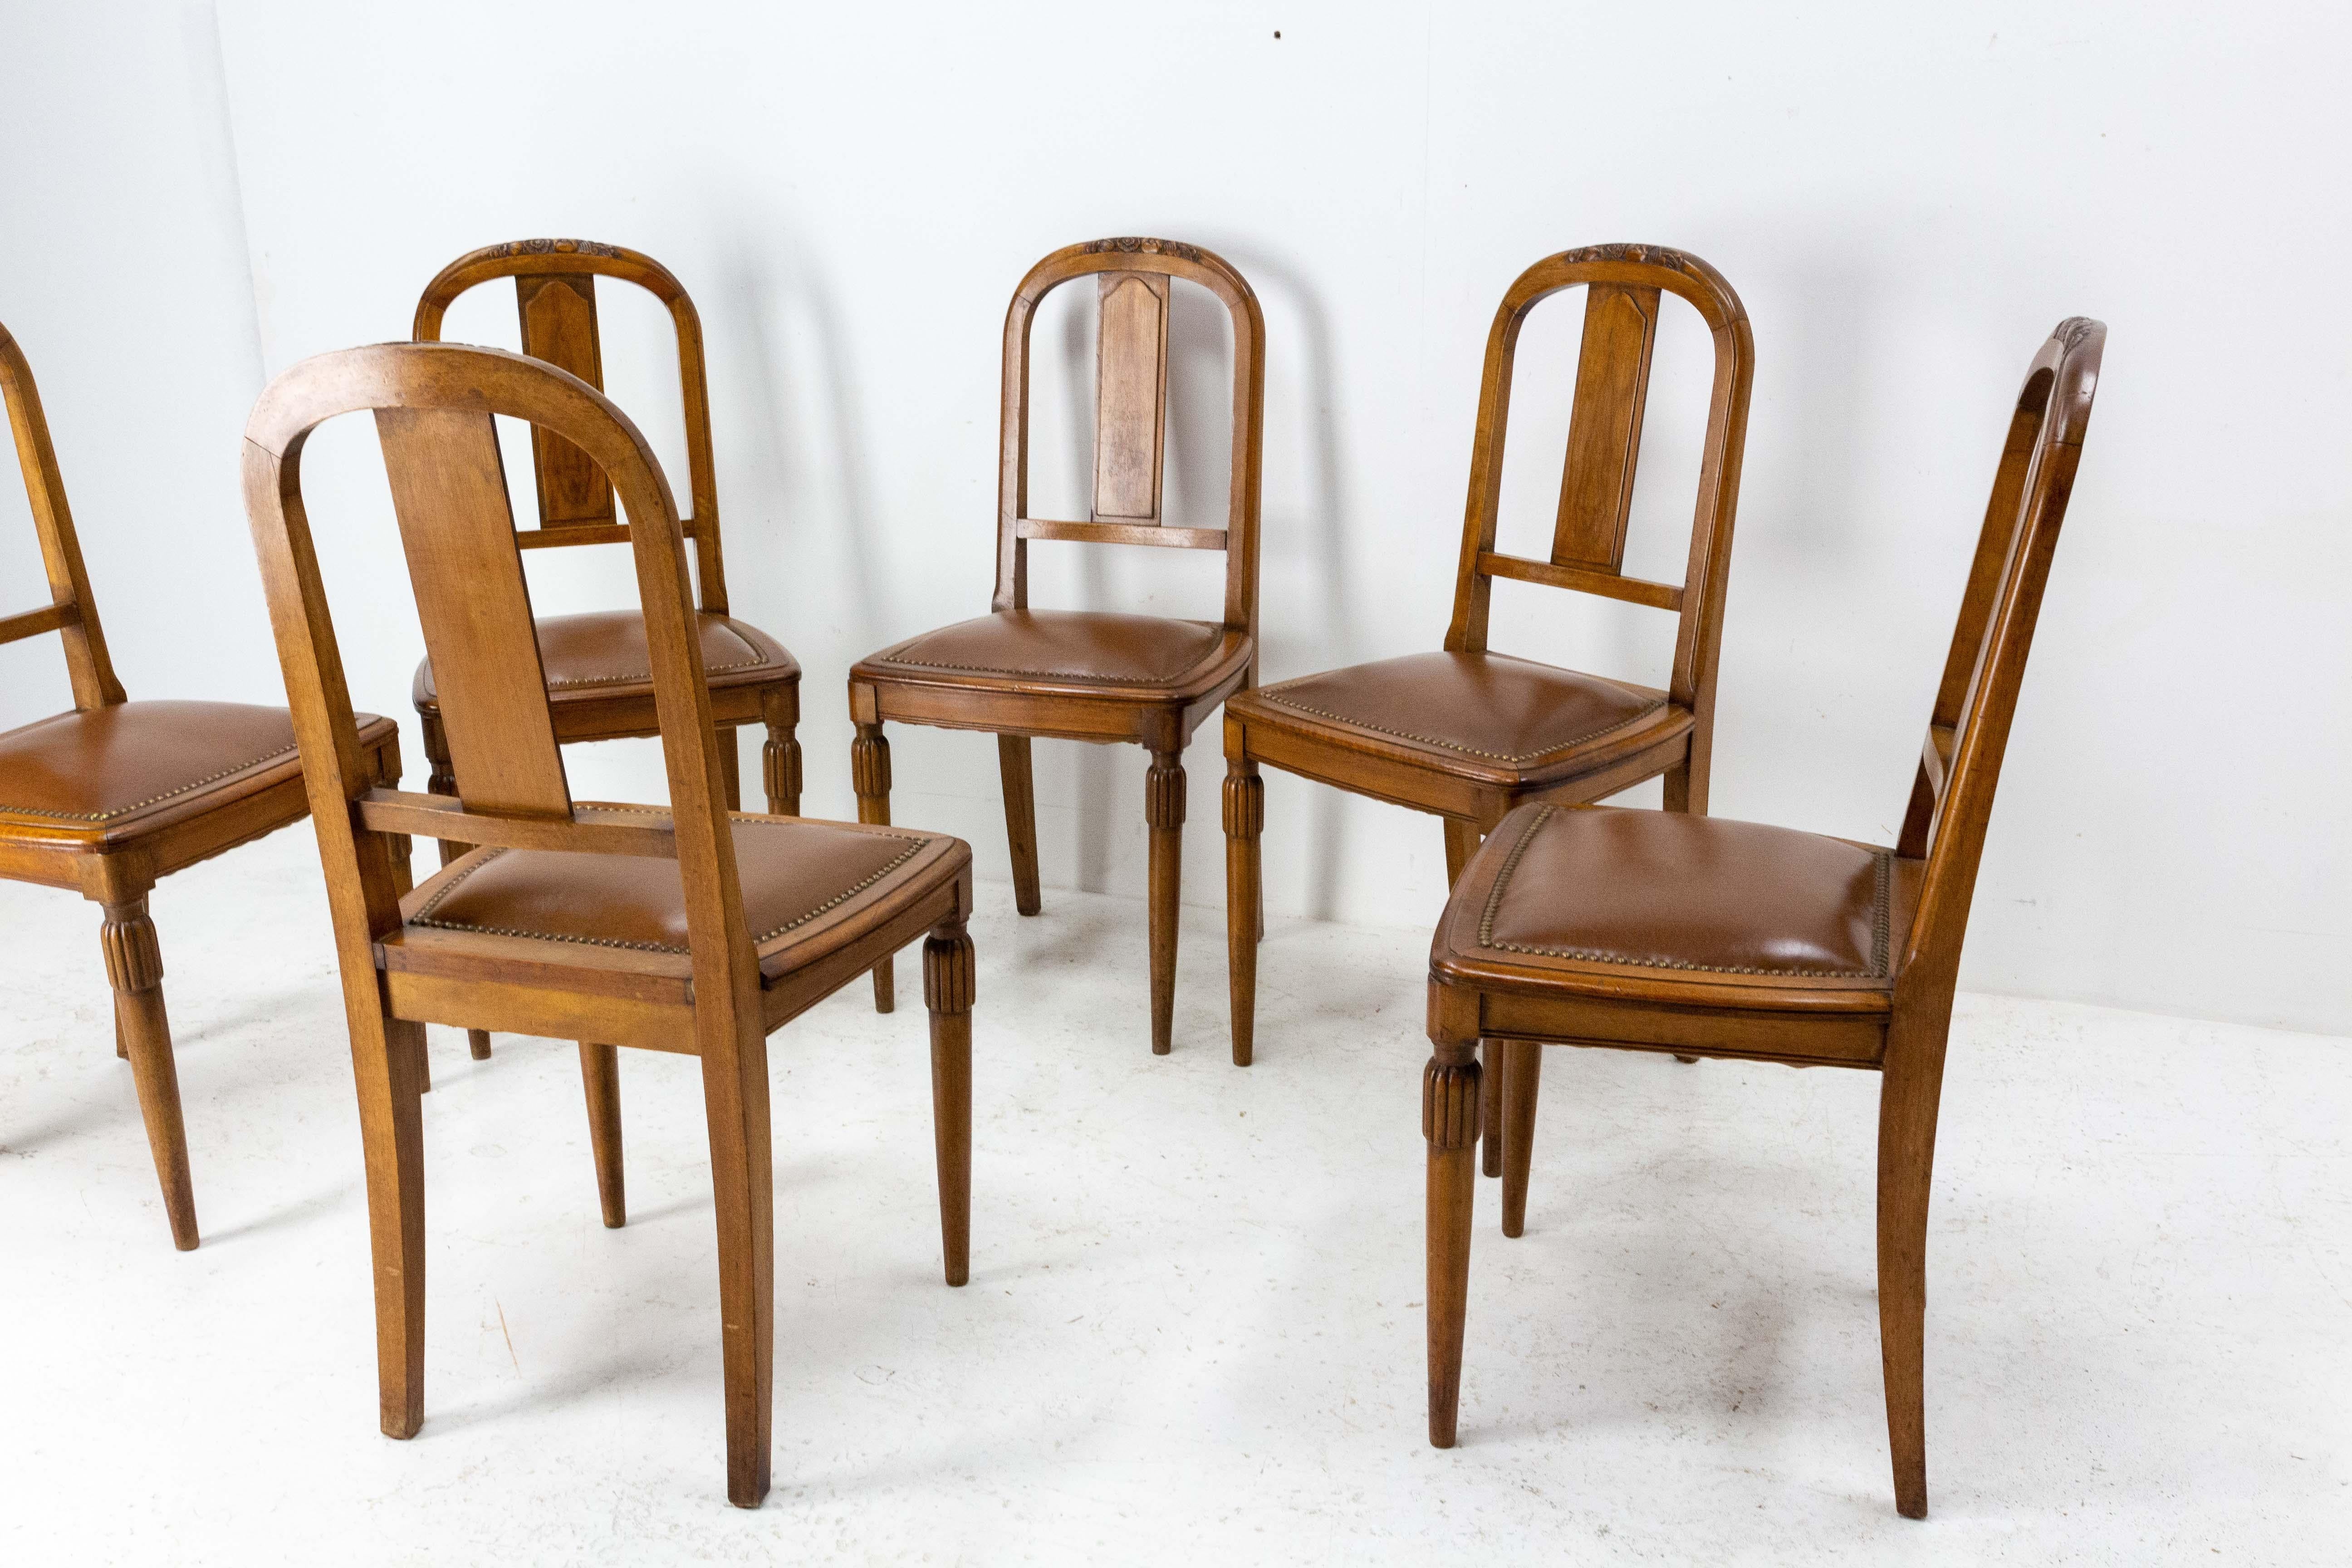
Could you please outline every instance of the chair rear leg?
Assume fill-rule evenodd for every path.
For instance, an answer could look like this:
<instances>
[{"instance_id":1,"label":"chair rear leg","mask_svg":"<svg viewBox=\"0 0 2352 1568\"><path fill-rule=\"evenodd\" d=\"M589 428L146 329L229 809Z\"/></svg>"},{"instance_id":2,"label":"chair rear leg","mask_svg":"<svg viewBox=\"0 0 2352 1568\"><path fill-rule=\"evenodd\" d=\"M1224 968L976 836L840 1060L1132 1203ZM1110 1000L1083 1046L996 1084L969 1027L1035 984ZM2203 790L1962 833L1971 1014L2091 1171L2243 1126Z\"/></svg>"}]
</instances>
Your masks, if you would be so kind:
<instances>
[{"instance_id":1,"label":"chair rear leg","mask_svg":"<svg viewBox=\"0 0 2352 1568\"><path fill-rule=\"evenodd\" d=\"M717 726L715 732L723 789L728 810L741 811L740 758L737 727L730 725Z\"/></svg>"},{"instance_id":2,"label":"chair rear leg","mask_svg":"<svg viewBox=\"0 0 2352 1568\"><path fill-rule=\"evenodd\" d=\"M119 1048L128 1057L175 1248L191 1251L199 1244L184 1121L168 1023L161 985L163 971L159 942L143 894L131 901L104 905L101 939L109 978L114 993Z\"/></svg>"},{"instance_id":3,"label":"chair rear leg","mask_svg":"<svg viewBox=\"0 0 2352 1568\"><path fill-rule=\"evenodd\" d=\"M417 1075L425 1026L376 1016L352 1031L352 1045L363 1148L377 1337L381 1430L394 1438L410 1438L421 1428L423 1409L425 1257L420 1089Z\"/></svg>"},{"instance_id":4,"label":"chair rear leg","mask_svg":"<svg viewBox=\"0 0 2352 1568\"><path fill-rule=\"evenodd\" d=\"M607 1228L620 1228L626 1223L622 1131L616 1046L579 1041L579 1052L596 1180L603 1222Z\"/></svg>"},{"instance_id":5,"label":"chair rear leg","mask_svg":"<svg viewBox=\"0 0 2352 1568\"><path fill-rule=\"evenodd\" d=\"M971 1012L975 992L973 948L961 920L937 927L924 943L923 978L929 1025L935 1138L945 1280L952 1288L968 1281L971 1137Z\"/></svg>"},{"instance_id":6,"label":"chair rear leg","mask_svg":"<svg viewBox=\"0 0 2352 1568\"><path fill-rule=\"evenodd\" d=\"M1925 1250L1942 1063L1940 1042L1933 1052L1899 1050L1900 1040L1891 1042L1882 1082L1878 1166L1877 1261L1882 1350L1891 1459L1898 1511L1907 1518L1925 1518L1927 1508L1924 1415Z\"/></svg>"},{"instance_id":7,"label":"chair rear leg","mask_svg":"<svg viewBox=\"0 0 2352 1568\"><path fill-rule=\"evenodd\" d=\"M1179 752L1154 752L1147 777L1146 814L1149 829L1148 908L1151 1047L1154 1054L1169 1054L1172 1046L1172 1008L1180 916L1182 828L1186 805L1186 780Z\"/></svg>"},{"instance_id":8,"label":"chair rear leg","mask_svg":"<svg viewBox=\"0 0 2352 1568\"><path fill-rule=\"evenodd\" d=\"M1039 913L1042 906L1038 869L1031 740L1025 735L1000 734L997 738L1004 811L1018 914L1031 916Z\"/></svg>"},{"instance_id":9,"label":"chair rear leg","mask_svg":"<svg viewBox=\"0 0 2352 1568\"><path fill-rule=\"evenodd\" d=\"M1232 761L1223 789L1223 824L1226 837L1226 860L1229 981L1232 1050L1234 1064L1247 1067L1254 1060L1254 1029L1258 942L1262 940L1262 836L1264 818L1264 784L1255 762Z\"/></svg>"},{"instance_id":10,"label":"chair rear leg","mask_svg":"<svg viewBox=\"0 0 2352 1568\"><path fill-rule=\"evenodd\" d=\"M1537 1119L1538 1091L1544 1047L1539 1043L1517 1040L1487 1044L1490 1053L1499 1044L1504 1063L1502 1111L1509 1128L1505 1142L1505 1163L1502 1176L1502 1232L1510 1238L1523 1235L1531 1164L1532 1137Z\"/></svg>"},{"instance_id":11,"label":"chair rear leg","mask_svg":"<svg viewBox=\"0 0 2352 1568\"><path fill-rule=\"evenodd\" d=\"M857 799L860 823L888 826L890 819L889 795L891 784L890 748L881 724L858 724L852 748L853 782ZM894 960L887 956L872 970L876 1012L889 1014L895 1007Z\"/></svg>"},{"instance_id":12,"label":"chair rear leg","mask_svg":"<svg viewBox=\"0 0 2352 1568\"><path fill-rule=\"evenodd\" d=\"M1454 1063L1433 1056L1424 1071L1423 1128L1427 1145L1426 1210L1426 1306L1429 1438L1433 1447L1449 1448L1455 1446L1470 1250L1476 1183L1474 1152L1478 1136L1481 1068L1475 1058Z\"/></svg>"}]
</instances>

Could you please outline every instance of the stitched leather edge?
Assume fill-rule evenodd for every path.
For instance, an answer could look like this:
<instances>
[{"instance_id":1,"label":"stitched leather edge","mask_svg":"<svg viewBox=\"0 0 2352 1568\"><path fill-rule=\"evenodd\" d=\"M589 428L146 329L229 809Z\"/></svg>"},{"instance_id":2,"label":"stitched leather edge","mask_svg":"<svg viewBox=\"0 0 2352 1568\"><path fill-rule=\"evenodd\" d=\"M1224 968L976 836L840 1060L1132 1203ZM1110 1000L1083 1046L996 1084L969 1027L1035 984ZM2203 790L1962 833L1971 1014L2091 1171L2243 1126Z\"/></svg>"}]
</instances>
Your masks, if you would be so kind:
<instances>
[{"instance_id":1,"label":"stitched leather edge","mask_svg":"<svg viewBox=\"0 0 2352 1568\"><path fill-rule=\"evenodd\" d=\"M0 813L59 820L103 823L152 807L281 758L296 755L299 747L291 745L253 760L224 770L147 799L102 812L68 812L25 806L0 805Z\"/></svg>"},{"instance_id":2,"label":"stitched leather edge","mask_svg":"<svg viewBox=\"0 0 2352 1568\"><path fill-rule=\"evenodd\" d=\"M1520 766L1549 757L1643 721L1667 705L1664 699L1655 699L1638 712L1532 752L1521 753L1497 752L1388 727L1297 702L1276 695L1286 687L1300 682L1290 682L1282 687L1258 689L1258 699L1300 712L1461 754L1479 756Z\"/></svg>"},{"instance_id":3,"label":"stitched leather edge","mask_svg":"<svg viewBox=\"0 0 2352 1568\"><path fill-rule=\"evenodd\" d=\"M653 678L649 667L645 672L600 677L549 680L546 684L550 691L598 686L649 683ZM724 663L705 665L706 676L759 667L769 663L764 654L730 627L720 627L747 648L752 648L752 658ZM437 685L433 696L437 706Z\"/></svg>"},{"instance_id":4,"label":"stitched leather edge","mask_svg":"<svg viewBox=\"0 0 2352 1568\"><path fill-rule=\"evenodd\" d=\"M642 674L628 674L603 677L550 680L546 686L551 690L604 685L639 684L650 682L653 677L649 669ZM705 664L706 676L760 666L768 662L762 655L751 658L721 664Z\"/></svg>"},{"instance_id":5,"label":"stitched leather edge","mask_svg":"<svg viewBox=\"0 0 2352 1568\"><path fill-rule=\"evenodd\" d=\"M623 950L690 955L690 946L602 938L435 920L427 918L459 885L509 850L495 847L483 859L452 879L404 923L411 926L477 934L492 934ZM908 842L908 848L862 880L792 920L752 937L755 948L826 912L880 882L916 856L935 836L890 833L874 836L898 837ZM785 828L799 825L765 819L754 814L730 814L730 821ZM589 809L605 812L630 812L665 816L670 814L650 807L596 806Z\"/></svg>"},{"instance_id":6,"label":"stitched leather edge","mask_svg":"<svg viewBox=\"0 0 2352 1568\"><path fill-rule=\"evenodd\" d=\"M988 667L916 658L903 655L877 662L915 668L936 669L1003 676L1010 678L1036 677L1076 680L1104 685L1172 685L1198 668L1214 654L1223 628L1202 623L1177 620L1176 624L1201 626L1213 632L1208 644L1192 664L1175 673L1166 676L1147 674L1111 676L1064 670ZM916 642L916 646L929 639L930 633ZM1168 617L1142 617L1153 619L1174 619Z\"/></svg>"},{"instance_id":7,"label":"stitched leather edge","mask_svg":"<svg viewBox=\"0 0 2352 1568\"><path fill-rule=\"evenodd\" d=\"M1503 895L1525 852L1538 832L1559 808L1547 804L1538 809L1510 852L1493 886L1479 923L1478 941L1482 949L1617 965L1689 972L1790 978L1886 979L1891 945L1891 850L1873 850L1874 871L1872 960L1869 969L1793 969L1703 964L1666 959L1647 959L1591 950L1494 942L1492 929Z\"/></svg>"}]
</instances>

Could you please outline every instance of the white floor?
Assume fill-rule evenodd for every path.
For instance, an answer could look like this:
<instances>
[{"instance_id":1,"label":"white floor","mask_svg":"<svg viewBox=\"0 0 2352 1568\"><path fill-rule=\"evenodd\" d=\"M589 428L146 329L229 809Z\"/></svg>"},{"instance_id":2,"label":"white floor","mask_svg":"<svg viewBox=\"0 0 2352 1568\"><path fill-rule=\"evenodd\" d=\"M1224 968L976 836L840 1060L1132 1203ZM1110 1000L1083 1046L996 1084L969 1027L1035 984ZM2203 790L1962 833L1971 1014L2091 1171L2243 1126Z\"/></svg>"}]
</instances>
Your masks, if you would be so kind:
<instances>
[{"instance_id":1,"label":"white floor","mask_svg":"<svg viewBox=\"0 0 2352 1568\"><path fill-rule=\"evenodd\" d=\"M95 910L65 894L0 888L0 1563L594 1563L2347 1562L2352 1543L2352 1042L2040 1003L1963 998L1947 1089L1930 1261L1930 1521L1894 1515L1880 1405L1871 1248L1872 1077L1558 1049L1549 1053L1528 1235L1506 1243L1483 1184L1459 1449L1426 1447L1423 1406L1420 933L1277 925L1264 950L1258 1065L1228 1063L1220 916L1188 910L1174 1056L1147 1052L1140 906L1050 890L1043 918L1016 920L1005 888L982 888L972 1283L940 1283L920 1005L877 1018L859 987L776 1037L778 1340L775 1492L756 1514L724 1504L712 1242L696 1067L689 1058L625 1056L630 1226L600 1228L572 1047L504 1036L486 1064L438 1029L426 1115L432 1248L426 1426L407 1444L377 1435L358 1143L321 895L306 829L171 881L157 897L205 1245L170 1248L126 1068L113 1058Z\"/></svg>"}]
</instances>

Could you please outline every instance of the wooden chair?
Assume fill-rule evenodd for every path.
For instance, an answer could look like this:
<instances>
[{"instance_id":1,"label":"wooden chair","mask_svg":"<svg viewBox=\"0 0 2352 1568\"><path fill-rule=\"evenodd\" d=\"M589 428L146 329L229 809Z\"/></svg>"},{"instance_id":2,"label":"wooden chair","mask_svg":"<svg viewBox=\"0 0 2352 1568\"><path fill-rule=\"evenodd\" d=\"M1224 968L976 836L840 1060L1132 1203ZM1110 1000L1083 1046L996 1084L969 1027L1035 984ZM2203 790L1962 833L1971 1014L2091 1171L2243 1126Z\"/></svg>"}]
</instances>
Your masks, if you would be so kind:
<instances>
[{"instance_id":1,"label":"wooden chair","mask_svg":"<svg viewBox=\"0 0 2352 1568\"><path fill-rule=\"evenodd\" d=\"M2018 691L2095 391L2105 328L2080 317L2063 322L2033 359L2009 430L1898 844L1892 850L1769 826L1667 813L1528 805L1504 819L1459 879L1433 942L1423 1115L1427 1145L1428 1355L1430 1440L1445 1448L1455 1437L1482 1077L1476 1044L1505 1042L1503 1233L1522 1233L1542 1045L1560 1043L1881 1070L1877 1250L1880 1323L1895 1489L1901 1513L1923 1518L1927 1506L1922 1373L1926 1226L1941 1076L1965 925Z\"/></svg>"},{"instance_id":2,"label":"wooden chair","mask_svg":"<svg viewBox=\"0 0 2352 1568\"><path fill-rule=\"evenodd\" d=\"M404 1438L417 1432L423 1413L424 1194L415 1041L428 1022L579 1039L604 1223L623 1223L615 1044L700 1055L718 1223L730 1500L756 1507L769 1486L773 1323L772 1190L766 1035L922 933L947 1280L965 1282L969 1206L971 942L969 847L940 834L728 814L723 760L685 564L683 532L668 487L642 436L607 399L571 374L500 350L396 343L322 355L296 365L267 388L248 424L245 489L325 863L360 1100L373 1258L383 1430ZM627 512L671 808L575 806L566 784L491 416L519 417L572 444L611 481ZM375 788L381 773L362 752L300 494L299 457L310 430L336 415L373 410L457 777L457 798ZM390 846L406 832L479 845L401 899Z\"/></svg>"},{"instance_id":3,"label":"wooden chair","mask_svg":"<svg viewBox=\"0 0 2352 1568\"><path fill-rule=\"evenodd\" d=\"M1254 679L1264 365L1264 322L1253 291L1238 272L1214 254L1175 241L1126 237L1085 242L1053 253L1032 268L1016 289L1004 323L997 574L991 615L909 638L858 662L849 675L854 780L862 821L888 823L891 774L886 721L996 732L1018 911L1035 915L1040 906L1031 764L1032 737L1142 744L1152 756L1146 785L1152 1051L1170 1051L1186 782L1181 756L1193 731L1227 696ZM1029 334L1037 302L1057 286L1086 276L1097 279L1099 317L1093 497L1087 522L1032 519L1027 500ZM1162 519L1161 479L1166 432L1167 315L1171 279L1205 287L1228 309L1234 337L1231 480L1224 528L1171 527ZM1026 551L1033 539L1225 551L1227 561L1223 622L1029 608ZM875 972L876 1006L889 1011L893 981L887 963Z\"/></svg>"},{"instance_id":4,"label":"wooden chair","mask_svg":"<svg viewBox=\"0 0 2352 1568\"><path fill-rule=\"evenodd\" d=\"M206 701L128 701L111 666L37 390L27 362L10 332L0 326L0 382L48 579L49 605L0 619L0 644L56 631L60 635L76 709L0 734L0 877L79 891L102 907L101 943L114 999L116 1053L129 1060L175 1247L187 1251L200 1243L176 1071L161 982L164 972L147 895L160 879L302 819L308 811L291 722L284 709ZM354 769L373 781L394 785L401 775L396 725L365 714L354 716ZM389 847L387 874L406 886L406 845Z\"/></svg>"},{"instance_id":5,"label":"wooden chair","mask_svg":"<svg viewBox=\"0 0 2352 1568\"><path fill-rule=\"evenodd\" d=\"M1666 247L1604 244L1547 257L1518 276L1496 310L1486 348L1453 616L1443 649L1312 675L1242 693L1227 705L1224 725L1229 962L1234 1060L1253 1059L1264 812L1260 763L1443 817L1450 879L1455 879L1484 834L1523 801L1595 801L1663 773L1667 810L1703 815L1706 807L1717 658L1752 372L1752 340L1743 306L1726 280L1703 260ZM1644 582L1621 574L1657 321L1664 293L1695 306L1713 336L1716 363L1685 579L1678 585ZM1498 507L1517 340L1528 313L1549 295L1580 285L1586 289L1581 343L1551 558L1544 563L1496 552ZM1668 689L1660 691L1488 651L1490 585L1498 577L1586 593L1675 612L1680 623ZM1485 1158L1489 1175L1501 1173L1501 1143L1490 1134Z\"/></svg>"},{"instance_id":6,"label":"wooden chair","mask_svg":"<svg viewBox=\"0 0 2352 1568\"><path fill-rule=\"evenodd\" d=\"M694 543L702 658L720 736L720 763L729 808L741 808L735 728L754 721L764 725L763 781L768 813L796 816L800 809L802 763L797 739L799 666L782 644L728 613L702 337L697 310L682 286L658 261L622 247L576 239L533 239L486 247L453 261L428 284L415 313L414 339L438 342L446 310L463 292L500 278L515 279L523 353L564 369L604 390L594 281L601 275L640 286L663 302L674 320L677 335L692 514L682 526ZM559 744L653 736L658 732L646 631L634 610L541 617L537 629ZM616 522L613 487L575 446L535 428L532 445L540 526L518 534L525 550L627 542L627 530ZM452 766L430 658L417 667L413 690L435 794L454 794ZM477 1060L491 1054L488 1034L474 1030L468 1041ZM445 866L467 847L445 842L440 850Z\"/></svg>"}]
</instances>

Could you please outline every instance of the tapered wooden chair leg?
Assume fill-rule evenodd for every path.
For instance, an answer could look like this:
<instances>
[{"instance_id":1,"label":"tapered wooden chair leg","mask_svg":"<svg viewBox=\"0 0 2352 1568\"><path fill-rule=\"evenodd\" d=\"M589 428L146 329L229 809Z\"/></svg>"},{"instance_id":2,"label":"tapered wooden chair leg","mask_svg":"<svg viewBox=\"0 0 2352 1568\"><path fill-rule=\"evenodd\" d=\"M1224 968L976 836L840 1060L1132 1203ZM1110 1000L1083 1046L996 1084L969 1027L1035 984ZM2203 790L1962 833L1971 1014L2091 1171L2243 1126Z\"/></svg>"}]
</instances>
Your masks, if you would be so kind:
<instances>
[{"instance_id":1,"label":"tapered wooden chair leg","mask_svg":"<svg viewBox=\"0 0 2352 1568\"><path fill-rule=\"evenodd\" d=\"M607 1228L620 1228L626 1223L622 1128L617 1068L618 1049L613 1045L582 1041L579 1049L592 1148L603 1222Z\"/></svg>"},{"instance_id":2,"label":"tapered wooden chair leg","mask_svg":"<svg viewBox=\"0 0 2352 1568\"><path fill-rule=\"evenodd\" d=\"M767 810L771 815L800 816L803 782L801 748L795 735L796 726L771 721L767 726L762 750L762 774Z\"/></svg>"},{"instance_id":3,"label":"tapered wooden chair leg","mask_svg":"<svg viewBox=\"0 0 2352 1568\"><path fill-rule=\"evenodd\" d=\"M414 1047L416 1058L416 1068L420 1093L429 1093L432 1088L430 1058L425 1031L420 1028L415 1032Z\"/></svg>"},{"instance_id":4,"label":"tapered wooden chair leg","mask_svg":"<svg viewBox=\"0 0 2352 1568\"><path fill-rule=\"evenodd\" d=\"M1245 1067L1253 1062L1257 946L1262 937L1262 875L1261 841L1264 819L1264 785L1255 763L1232 762L1223 790L1223 824L1226 837L1226 860L1229 981L1233 1061Z\"/></svg>"},{"instance_id":5,"label":"tapered wooden chair leg","mask_svg":"<svg viewBox=\"0 0 2352 1568\"><path fill-rule=\"evenodd\" d=\"M470 1058L476 1060L490 1059L492 1053L491 1038L488 1031L469 1028L467 1032Z\"/></svg>"},{"instance_id":6,"label":"tapered wooden chair leg","mask_svg":"<svg viewBox=\"0 0 2352 1568\"><path fill-rule=\"evenodd\" d=\"M455 797L458 792L445 732L436 715L419 713L423 745L429 765L427 790L432 794ZM436 840L436 847L440 865L446 867L469 850L471 846L453 841Z\"/></svg>"},{"instance_id":7,"label":"tapered wooden chair leg","mask_svg":"<svg viewBox=\"0 0 2352 1568\"><path fill-rule=\"evenodd\" d=\"M1502 1230L1505 1237L1517 1237L1523 1234L1531 1164L1532 1136L1537 1118L1538 1090L1544 1047L1538 1042L1515 1041L1488 1043L1490 1052L1499 1045L1504 1065L1502 1114L1508 1129L1504 1144L1505 1162L1502 1175Z\"/></svg>"},{"instance_id":8,"label":"tapered wooden chair leg","mask_svg":"<svg viewBox=\"0 0 2352 1568\"><path fill-rule=\"evenodd\" d=\"M1487 1178L1499 1178L1505 1170L1505 1148L1507 1135L1502 1108L1507 1042L1481 1040L1480 1052L1483 1066L1481 1117L1482 1137L1480 1169Z\"/></svg>"},{"instance_id":9,"label":"tapered wooden chair leg","mask_svg":"<svg viewBox=\"0 0 2352 1568\"><path fill-rule=\"evenodd\" d=\"M741 811L740 758L737 726L716 726L717 752L727 808L730 811Z\"/></svg>"},{"instance_id":10,"label":"tapered wooden chair leg","mask_svg":"<svg viewBox=\"0 0 2352 1568\"><path fill-rule=\"evenodd\" d=\"M698 1027L712 1170L723 1331L722 1367L730 1502L756 1509L769 1492L772 1428L773 1297L772 1142L765 1046L754 1021L746 1020L738 1037L722 1028Z\"/></svg>"},{"instance_id":11,"label":"tapered wooden chair leg","mask_svg":"<svg viewBox=\"0 0 2352 1568\"><path fill-rule=\"evenodd\" d=\"M184 1128L168 1022L161 985L163 972L159 943L143 895L133 901L104 906L101 937L108 974L114 992L119 1046L128 1057L174 1245L179 1250L194 1250L199 1243Z\"/></svg>"},{"instance_id":12,"label":"tapered wooden chair leg","mask_svg":"<svg viewBox=\"0 0 2352 1568\"><path fill-rule=\"evenodd\" d=\"M1451 1064L1433 1058L1425 1068L1423 1121L1427 1147L1426 1230L1427 1260L1426 1292L1428 1413L1432 1446L1448 1449L1455 1445L1476 1175L1474 1152L1478 1136L1481 1068L1475 1059Z\"/></svg>"},{"instance_id":13,"label":"tapered wooden chair leg","mask_svg":"<svg viewBox=\"0 0 2352 1568\"><path fill-rule=\"evenodd\" d=\"M113 1012L115 1033L116 1052L118 1058L127 1060L129 1056L119 996L114 1002Z\"/></svg>"},{"instance_id":14,"label":"tapered wooden chair leg","mask_svg":"<svg viewBox=\"0 0 2352 1568\"><path fill-rule=\"evenodd\" d=\"M1147 820L1149 826L1148 895L1151 1038L1153 1054L1169 1054L1172 1044L1172 1012L1180 913L1182 827L1185 819L1186 781L1179 752L1154 752L1147 778Z\"/></svg>"},{"instance_id":15,"label":"tapered wooden chair leg","mask_svg":"<svg viewBox=\"0 0 2352 1568\"><path fill-rule=\"evenodd\" d=\"M1482 841L1482 835L1475 823L1450 817L1441 818L1444 834L1449 889L1457 881Z\"/></svg>"},{"instance_id":16,"label":"tapered wooden chair leg","mask_svg":"<svg viewBox=\"0 0 2352 1568\"><path fill-rule=\"evenodd\" d=\"M1036 915L1042 908L1038 866L1031 739L1025 735L1000 734L997 738L1004 811L1014 887L1016 911L1024 916Z\"/></svg>"},{"instance_id":17,"label":"tapered wooden chair leg","mask_svg":"<svg viewBox=\"0 0 2352 1568\"><path fill-rule=\"evenodd\" d=\"M1925 1255L1942 1052L1897 1053L1891 1043L1882 1083L1878 1175L1877 1255L1882 1349L1892 1468L1898 1511L1907 1518L1925 1518L1927 1509L1924 1416ZM1932 1065L1902 1065L1902 1056L1933 1054Z\"/></svg>"},{"instance_id":18,"label":"tapered wooden chair leg","mask_svg":"<svg viewBox=\"0 0 2352 1568\"><path fill-rule=\"evenodd\" d=\"M352 1040L364 1159L377 1335L381 1430L392 1437L411 1438L421 1426L423 1411L425 1255L420 1088L416 1074L423 1025L376 1017L353 1027Z\"/></svg>"},{"instance_id":19,"label":"tapered wooden chair leg","mask_svg":"<svg viewBox=\"0 0 2352 1568\"><path fill-rule=\"evenodd\" d=\"M853 782L857 799L860 823L876 825L890 824L889 795L891 784L890 749L881 724L858 724L852 748ZM894 960L886 957L872 972L876 1011L889 1014L895 1007Z\"/></svg>"},{"instance_id":20,"label":"tapered wooden chair leg","mask_svg":"<svg viewBox=\"0 0 2352 1568\"><path fill-rule=\"evenodd\" d=\"M971 1148L971 1014L975 990L974 949L961 923L939 927L926 941L922 955L925 998L929 1018L935 1138L945 1280L950 1286L962 1286L968 1281Z\"/></svg>"}]
</instances>

